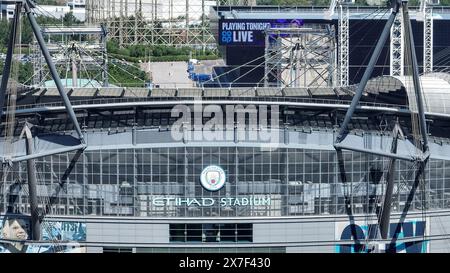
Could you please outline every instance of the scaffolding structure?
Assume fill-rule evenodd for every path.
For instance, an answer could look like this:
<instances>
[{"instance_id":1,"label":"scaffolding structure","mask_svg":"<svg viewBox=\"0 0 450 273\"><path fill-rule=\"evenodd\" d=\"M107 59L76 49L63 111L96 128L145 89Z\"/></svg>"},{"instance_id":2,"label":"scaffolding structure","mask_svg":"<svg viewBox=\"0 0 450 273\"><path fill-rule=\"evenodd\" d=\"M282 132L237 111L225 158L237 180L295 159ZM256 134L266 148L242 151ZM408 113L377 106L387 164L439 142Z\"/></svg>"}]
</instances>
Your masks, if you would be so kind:
<instances>
[{"instance_id":1,"label":"scaffolding structure","mask_svg":"<svg viewBox=\"0 0 450 273\"><path fill-rule=\"evenodd\" d=\"M88 24L106 24L109 31L109 37L118 41L119 45L141 44L175 46L190 46L197 49L215 48L216 47L214 38L209 27L210 7L224 5L256 5L256 0L86 0L86 16Z\"/></svg>"},{"instance_id":2,"label":"scaffolding structure","mask_svg":"<svg viewBox=\"0 0 450 273\"><path fill-rule=\"evenodd\" d=\"M109 87L108 67L106 41L107 30L103 27L97 26L95 27L45 27L41 30L43 35L47 40L47 48L53 59L54 64L63 75L65 73L63 84L67 87L92 87L96 84L100 84L104 87ZM35 72L32 79L32 86L45 86L47 80L51 79L47 65L36 41L31 44L31 61ZM84 83L79 77L81 75L88 79L88 84Z\"/></svg>"},{"instance_id":3,"label":"scaffolding structure","mask_svg":"<svg viewBox=\"0 0 450 273\"><path fill-rule=\"evenodd\" d=\"M337 50L334 26L322 24L313 24L300 27L293 27L271 28L266 31L265 68L265 87L333 87L336 83L336 60Z\"/></svg>"}]
</instances>

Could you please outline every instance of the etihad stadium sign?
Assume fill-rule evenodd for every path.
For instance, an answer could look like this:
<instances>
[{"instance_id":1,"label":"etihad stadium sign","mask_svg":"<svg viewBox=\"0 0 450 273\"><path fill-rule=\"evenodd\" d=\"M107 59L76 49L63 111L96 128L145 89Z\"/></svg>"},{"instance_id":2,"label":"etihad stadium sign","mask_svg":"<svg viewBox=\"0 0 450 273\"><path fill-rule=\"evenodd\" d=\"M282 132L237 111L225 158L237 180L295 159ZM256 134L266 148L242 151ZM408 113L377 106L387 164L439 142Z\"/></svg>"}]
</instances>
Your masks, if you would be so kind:
<instances>
[{"instance_id":1,"label":"etihad stadium sign","mask_svg":"<svg viewBox=\"0 0 450 273\"><path fill-rule=\"evenodd\" d=\"M233 198L225 197L216 199L214 198L182 198L165 197L161 198L156 198L151 201L154 206L189 206L210 207L218 204L222 207L243 206L266 206L271 204L271 199L267 197L251 197Z\"/></svg>"},{"instance_id":2,"label":"etihad stadium sign","mask_svg":"<svg viewBox=\"0 0 450 273\"><path fill-rule=\"evenodd\" d=\"M232 198L230 197L214 198L207 197L203 198L189 198L167 197L162 197L160 198L154 198L151 203L155 206L188 206L209 207L217 205L224 207L247 206L265 206L270 205L271 199L267 197L248 197ZM212 192L216 192L220 190L224 187L226 180L226 176L225 172L221 167L214 165L210 165L203 169L200 176L200 183L204 189Z\"/></svg>"}]
</instances>

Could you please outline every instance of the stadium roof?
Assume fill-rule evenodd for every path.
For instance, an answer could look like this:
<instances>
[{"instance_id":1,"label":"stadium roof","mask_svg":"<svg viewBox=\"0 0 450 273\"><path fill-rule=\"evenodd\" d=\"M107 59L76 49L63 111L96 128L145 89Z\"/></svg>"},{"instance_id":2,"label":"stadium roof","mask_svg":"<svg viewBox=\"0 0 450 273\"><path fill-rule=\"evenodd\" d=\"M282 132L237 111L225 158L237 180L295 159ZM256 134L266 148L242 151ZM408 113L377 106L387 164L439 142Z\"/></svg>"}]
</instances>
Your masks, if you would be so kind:
<instances>
[{"instance_id":1,"label":"stadium roof","mask_svg":"<svg viewBox=\"0 0 450 273\"><path fill-rule=\"evenodd\" d=\"M240 88L156 88L152 89L142 88L102 87L68 88L67 93L75 108L91 107L101 105L105 107L135 105L148 105L159 104L170 105L174 103L187 102L197 98L203 98L206 104L220 101L225 103L230 100L236 100L247 103L256 103L269 104L273 103L302 105L306 103L310 107L325 105L329 107L340 106L346 108L349 104L356 86L354 85L346 88L318 87L300 88L264 87ZM366 86L365 95L360 103L360 107L381 107L390 111L411 111L416 112L416 101L411 77L402 77L382 76L370 80ZM424 104L427 115L450 117L450 74L444 73L433 73L421 77L422 91L424 95ZM20 99L17 104L16 114L38 111L57 111L64 108L59 97L59 92L53 87L45 87L43 88L28 88L23 91L19 91Z\"/></svg>"},{"instance_id":2,"label":"stadium roof","mask_svg":"<svg viewBox=\"0 0 450 273\"><path fill-rule=\"evenodd\" d=\"M102 84L96 80L92 80L79 78L77 81L77 85L81 87L97 88L101 88L102 86ZM72 79L70 78L66 78L68 79L61 79L63 86L68 87L72 87L73 85ZM44 86L47 87L56 87L55 82L52 80L47 80L49 81L45 81ZM109 83L110 87L117 87L117 86L110 84Z\"/></svg>"},{"instance_id":3,"label":"stadium roof","mask_svg":"<svg viewBox=\"0 0 450 273\"><path fill-rule=\"evenodd\" d=\"M450 114L450 74L444 73L434 73L420 76L422 92L424 95L424 105L425 111L429 113L446 114ZM366 90L369 93L393 92L402 88L406 91L408 101L409 109L414 112L417 112L417 108L413 82L412 76L382 76L369 81Z\"/></svg>"}]
</instances>

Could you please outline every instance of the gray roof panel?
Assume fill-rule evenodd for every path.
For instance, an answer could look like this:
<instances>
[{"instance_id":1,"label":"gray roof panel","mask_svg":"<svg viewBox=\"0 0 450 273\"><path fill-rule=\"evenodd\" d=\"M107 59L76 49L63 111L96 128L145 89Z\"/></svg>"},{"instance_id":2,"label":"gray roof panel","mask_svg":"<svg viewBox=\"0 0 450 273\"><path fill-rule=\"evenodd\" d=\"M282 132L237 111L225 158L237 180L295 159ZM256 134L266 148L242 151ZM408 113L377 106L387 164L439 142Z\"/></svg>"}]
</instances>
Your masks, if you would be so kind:
<instances>
[{"instance_id":1,"label":"gray roof panel","mask_svg":"<svg viewBox=\"0 0 450 273\"><path fill-rule=\"evenodd\" d=\"M256 92L254 88L252 87L248 87L250 88L232 88L230 91L230 96L235 97L254 97L256 96Z\"/></svg>"},{"instance_id":2,"label":"gray roof panel","mask_svg":"<svg viewBox=\"0 0 450 273\"><path fill-rule=\"evenodd\" d=\"M124 97L148 97L149 93L149 89L145 88L139 88L127 87L126 89L125 87Z\"/></svg>"},{"instance_id":3,"label":"gray roof panel","mask_svg":"<svg viewBox=\"0 0 450 273\"><path fill-rule=\"evenodd\" d=\"M308 97L310 96L308 92L307 88L295 88L287 87L289 88L284 88L283 91L286 97L287 96L299 96Z\"/></svg>"},{"instance_id":4,"label":"gray roof panel","mask_svg":"<svg viewBox=\"0 0 450 273\"><path fill-rule=\"evenodd\" d=\"M157 89L152 89L150 95L151 93L151 97L175 97L176 93L176 89L163 89L155 88Z\"/></svg>"}]
</instances>

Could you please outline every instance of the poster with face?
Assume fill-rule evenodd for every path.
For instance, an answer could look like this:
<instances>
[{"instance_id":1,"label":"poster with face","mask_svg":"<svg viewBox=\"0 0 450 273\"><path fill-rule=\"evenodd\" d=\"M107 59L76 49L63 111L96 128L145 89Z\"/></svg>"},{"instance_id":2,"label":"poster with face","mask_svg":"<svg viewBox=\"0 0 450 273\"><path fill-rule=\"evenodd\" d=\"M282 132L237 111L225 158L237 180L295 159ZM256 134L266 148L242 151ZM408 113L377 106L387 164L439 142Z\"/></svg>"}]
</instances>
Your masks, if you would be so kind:
<instances>
[{"instance_id":1,"label":"poster with face","mask_svg":"<svg viewBox=\"0 0 450 273\"><path fill-rule=\"evenodd\" d=\"M81 222L59 221L43 221L41 224L41 243L30 243L31 226L29 217L21 215L9 215L7 216L0 216L1 229L0 236L2 242L0 245L0 253L62 253L69 252L74 253L86 252L84 247L79 243L86 241L86 224Z\"/></svg>"},{"instance_id":2,"label":"poster with face","mask_svg":"<svg viewBox=\"0 0 450 273\"><path fill-rule=\"evenodd\" d=\"M2 220L3 225L2 226L2 230L1 237L2 239L17 240L23 240L21 241L27 240L30 233L30 224L28 220L29 219L22 218L16 217L18 218L10 217L12 218L7 218Z\"/></svg>"}]
</instances>

